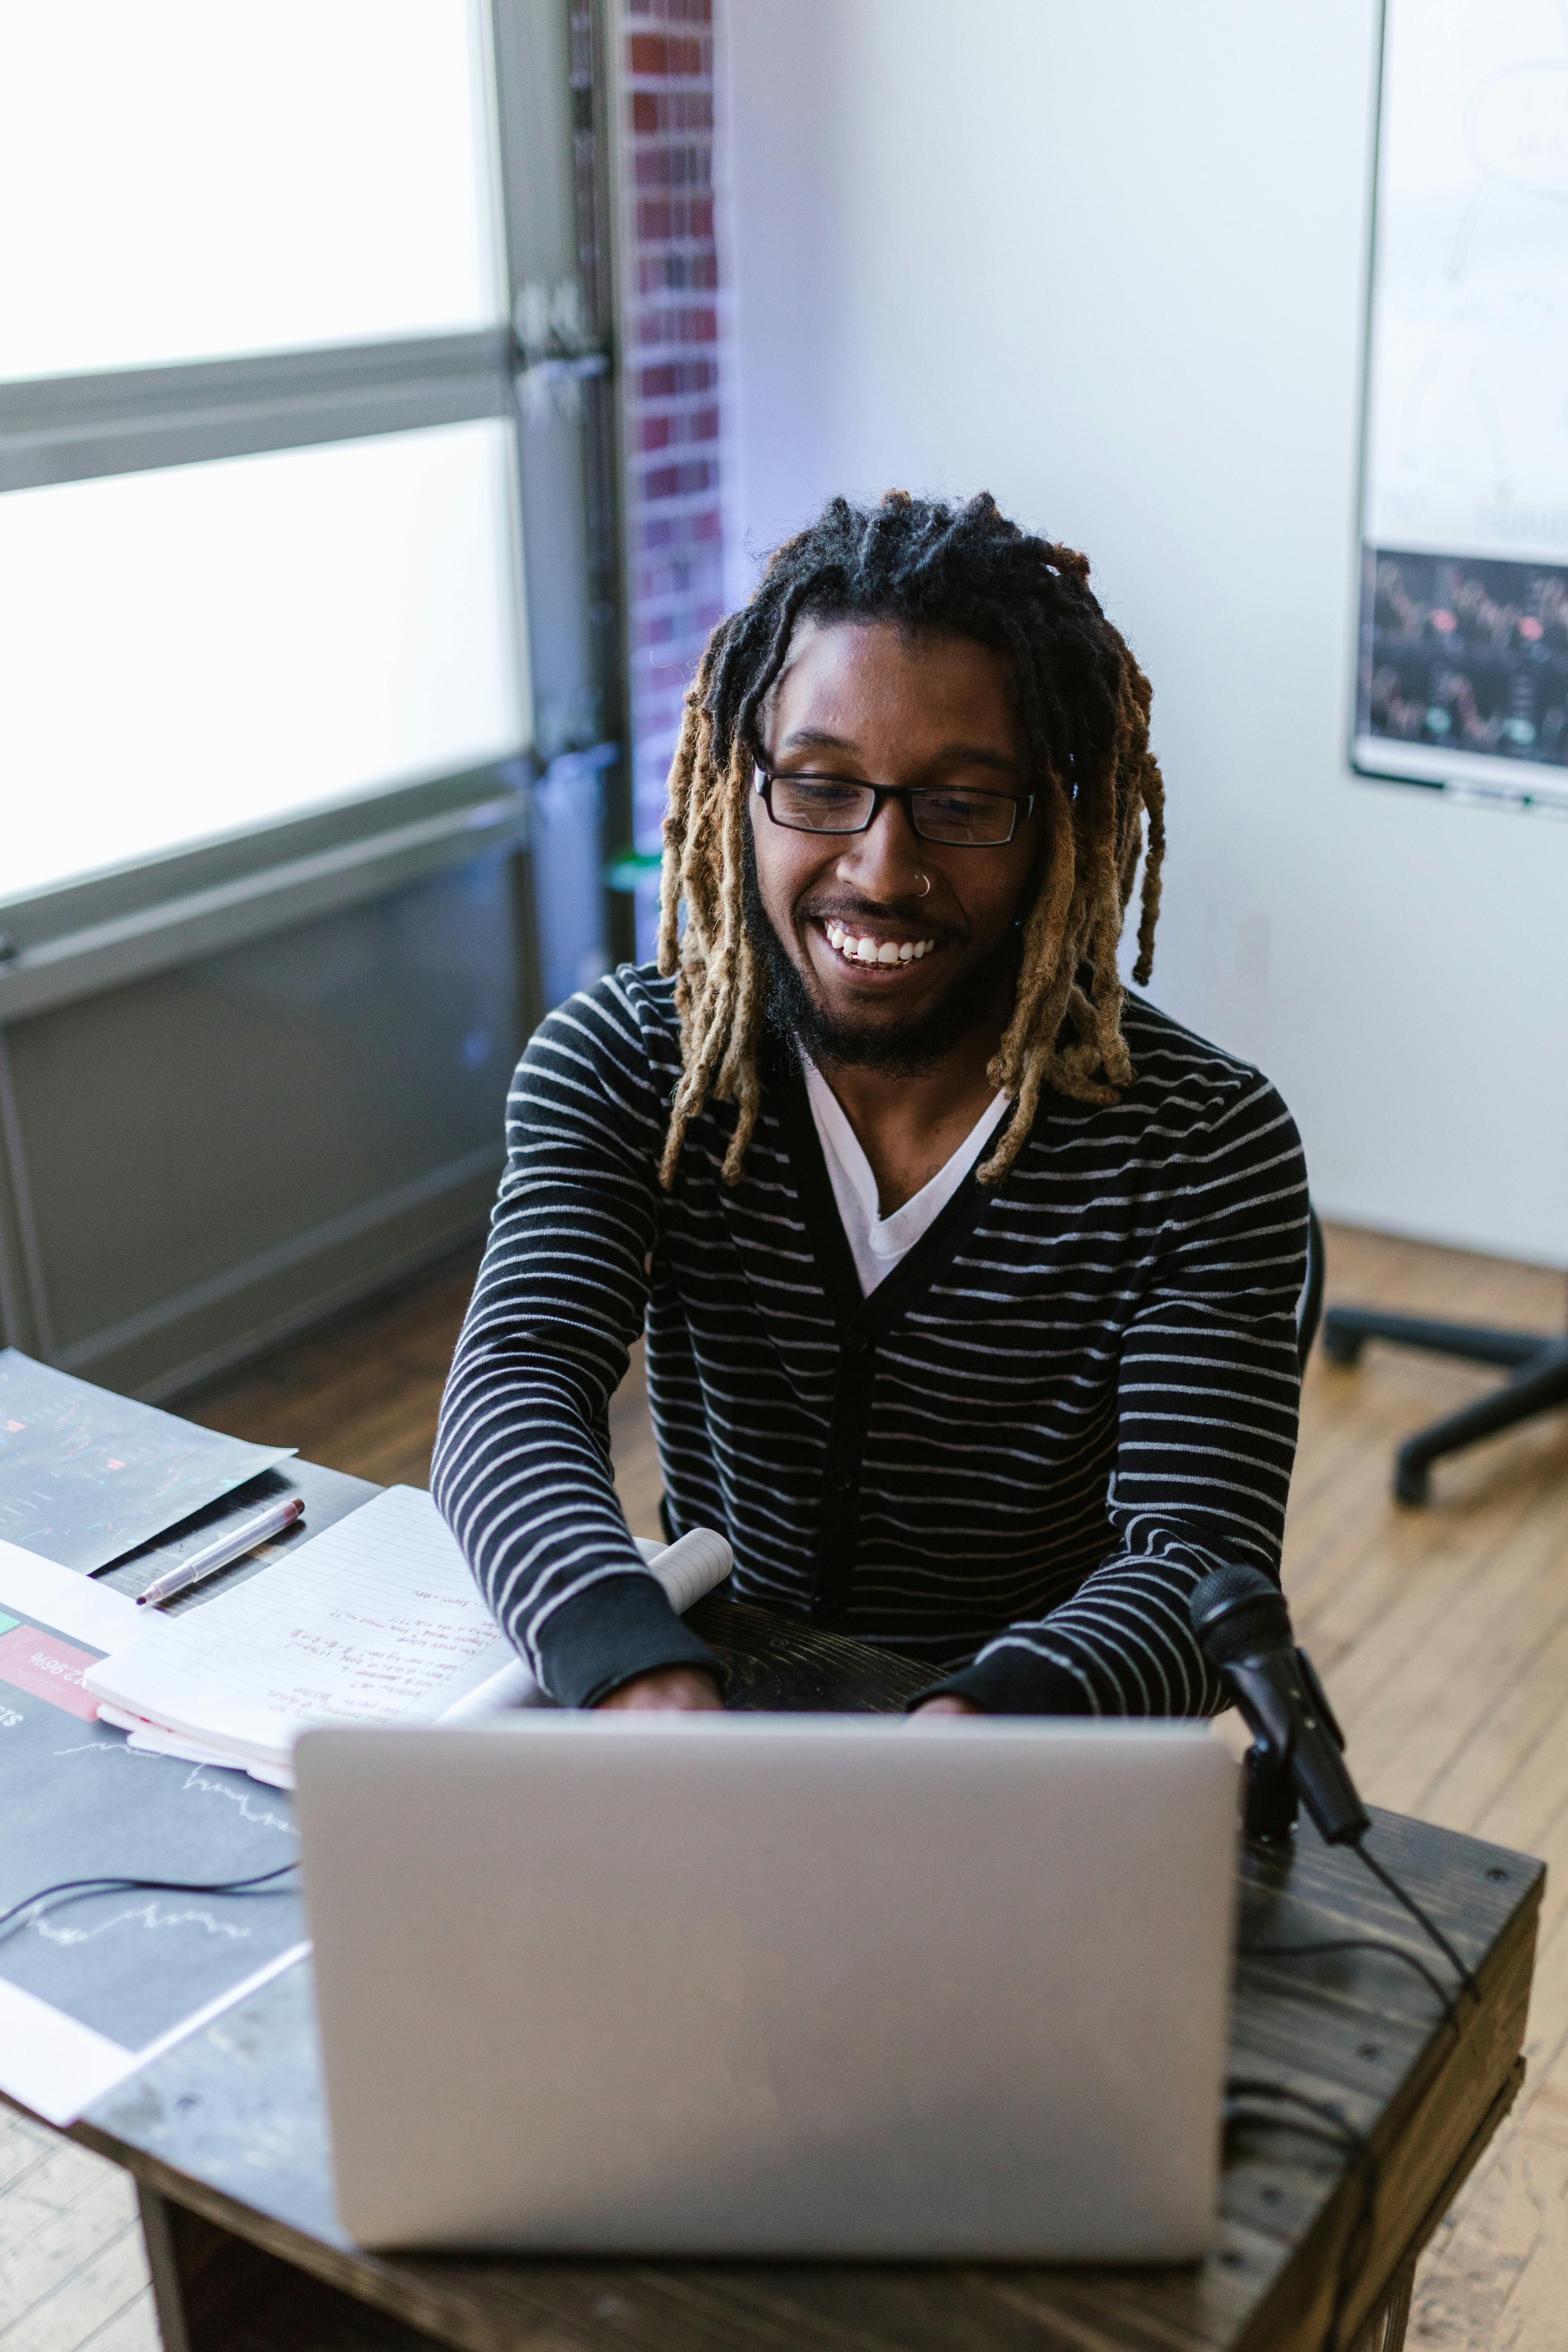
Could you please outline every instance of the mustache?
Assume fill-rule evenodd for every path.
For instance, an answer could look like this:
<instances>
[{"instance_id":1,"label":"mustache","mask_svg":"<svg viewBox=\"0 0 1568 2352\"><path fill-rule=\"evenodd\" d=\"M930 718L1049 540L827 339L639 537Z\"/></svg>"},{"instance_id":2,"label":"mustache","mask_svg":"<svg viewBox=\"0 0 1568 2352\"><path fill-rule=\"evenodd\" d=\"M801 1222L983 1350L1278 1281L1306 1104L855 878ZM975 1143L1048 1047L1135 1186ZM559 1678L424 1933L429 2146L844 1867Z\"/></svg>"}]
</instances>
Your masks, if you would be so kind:
<instances>
[{"instance_id":1,"label":"mustache","mask_svg":"<svg viewBox=\"0 0 1568 2352\"><path fill-rule=\"evenodd\" d=\"M797 922L805 920L877 923L896 922L915 926L922 937L931 937L945 943L966 944L970 936L968 928L937 921L926 912L924 898L879 904L837 897L808 897L795 905L795 913Z\"/></svg>"}]
</instances>

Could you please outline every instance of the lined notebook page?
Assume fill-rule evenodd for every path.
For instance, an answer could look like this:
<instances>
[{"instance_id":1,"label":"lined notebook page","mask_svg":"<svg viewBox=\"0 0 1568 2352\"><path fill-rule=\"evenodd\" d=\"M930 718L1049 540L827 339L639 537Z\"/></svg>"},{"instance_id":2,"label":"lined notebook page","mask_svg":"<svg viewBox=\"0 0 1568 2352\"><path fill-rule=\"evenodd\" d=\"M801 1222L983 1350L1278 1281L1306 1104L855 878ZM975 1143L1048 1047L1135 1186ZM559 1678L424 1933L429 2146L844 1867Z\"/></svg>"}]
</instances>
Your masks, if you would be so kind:
<instances>
[{"instance_id":1,"label":"lined notebook page","mask_svg":"<svg viewBox=\"0 0 1568 2352\"><path fill-rule=\"evenodd\" d=\"M273 1766L288 1765L294 1739L306 1724L427 1723L525 1701L531 1678L490 1616L459 1549L426 1491L395 1486L230 1592L176 1618L159 1620L142 1639L101 1661L82 1677L85 1689L101 1701L212 1750ZM732 1554L722 1536L696 1528L648 1562L679 1612L728 1575Z\"/></svg>"},{"instance_id":2,"label":"lined notebook page","mask_svg":"<svg viewBox=\"0 0 1568 2352\"><path fill-rule=\"evenodd\" d=\"M394 1486L252 1580L199 1609L158 1622L142 1640L103 1661L83 1679L94 1696L198 1741L214 1739L266 1761L284 1761L304 1724L428 1722L510 1663L515 1654L490 1617L459 1549L426 1492Z\"/></svg>"}]
</instances>

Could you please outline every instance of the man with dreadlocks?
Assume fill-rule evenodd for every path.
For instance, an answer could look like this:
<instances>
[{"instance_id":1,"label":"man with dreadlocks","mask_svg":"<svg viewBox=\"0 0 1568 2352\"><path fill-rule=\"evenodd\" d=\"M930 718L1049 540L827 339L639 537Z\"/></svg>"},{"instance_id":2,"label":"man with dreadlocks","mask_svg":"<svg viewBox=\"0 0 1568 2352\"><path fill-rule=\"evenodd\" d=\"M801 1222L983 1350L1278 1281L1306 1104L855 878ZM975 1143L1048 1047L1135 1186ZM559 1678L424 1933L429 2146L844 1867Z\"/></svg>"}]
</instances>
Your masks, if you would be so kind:
<instances>
[{"instance_id":1,"label":"man with dreadlocks","mask_svg":"<svg viewBox=\"0 0 1568 2352\"><path fill-rule=\"evenodd\" d=\"M1135 981L1150 977L1163 837L1162 779L1148 744L1149 684L1090 591L1086 560L1011 524L984 495L958 509L894 492L868 511L840 499L775 554L752 602L716 628L690 695L671 776L658 969L624 967L548 1017L521 1063L509 1108L510 1164L443 1406L434 1488L500 1622L562 1703L675 1708L721 1706L721 1670L641 1564L612 1485L606 1410L642 1327L670 1532L710 1524L732 1543L736 1595L927 1663L926 1712L1201 1715L1222 1697L1188 1624L1189 1592L1215 1565L1243 1559L1277 1577L1299 1398L1293 1310L1303 1276L1307 1206L1301 1152L1289 1115L1266 1081L1124 991L1116 955L1147 831Z\"/></svg>"}]
</instances>

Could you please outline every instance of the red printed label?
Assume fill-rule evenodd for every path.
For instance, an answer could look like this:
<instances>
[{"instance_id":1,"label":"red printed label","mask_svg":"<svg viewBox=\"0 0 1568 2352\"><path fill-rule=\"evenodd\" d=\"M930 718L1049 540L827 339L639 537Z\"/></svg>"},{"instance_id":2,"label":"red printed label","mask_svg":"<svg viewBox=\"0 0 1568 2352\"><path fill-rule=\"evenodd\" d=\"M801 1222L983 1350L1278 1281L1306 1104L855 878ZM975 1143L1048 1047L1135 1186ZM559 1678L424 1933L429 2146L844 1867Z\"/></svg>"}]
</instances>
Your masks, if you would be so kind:
<instances>
[{"instance_id":1,"label":"red printed label","mask_svg":"<svg viewBox=\"0 0 1568 2352\"><path fill-rule=\"evenodd\" d=\"M97 1702L81 1687L84 1672L100 1662L95 1654L63 1643L52 1633L19 1627L0 1637L0 1682L45 1699L75 1717L89 1722L97 1718Z\"/></svg>"}]
</instances>

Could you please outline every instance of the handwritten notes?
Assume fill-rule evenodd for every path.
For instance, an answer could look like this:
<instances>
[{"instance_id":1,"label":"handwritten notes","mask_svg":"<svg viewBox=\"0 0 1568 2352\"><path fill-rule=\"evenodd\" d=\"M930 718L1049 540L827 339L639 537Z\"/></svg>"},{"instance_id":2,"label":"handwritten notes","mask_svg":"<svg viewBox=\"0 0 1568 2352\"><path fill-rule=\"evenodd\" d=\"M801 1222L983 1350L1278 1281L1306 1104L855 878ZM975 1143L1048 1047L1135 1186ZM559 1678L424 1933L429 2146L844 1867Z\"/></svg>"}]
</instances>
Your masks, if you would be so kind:
<instances>
[{"instance_id":1,"label":"handwritten notes","mask_svg":"<svg viewBox=\"0 0 1568 2352\"><path fill-rule=\"evenodd\" d=\"M425 1724L522 1702L531 1678L490 1616L458 1547L426 1492L394 1486L248 1581L198 1610L156 1622L142 1638L92 1666L82 1679L110 1722L124 1724L137 1739L203 1760L237 1765L268 1780L289 1774L294 1738L309 1724ZM730 1545L712 1531L695 1528L648 1563L678 1610L683 1611L730 1572Z\"/></svg>"},{"instance_id":2,"label":"handwritten notes","mask_svg":"<svg viewBox=\"0 0 1568 2352\"><path fill-rule=\"evenodd\" d=\"M268 1571L196 1612L158 1622L145 1636L93 1668L87 1685L97 1698L240 1761L284 1765L304 1723L428 1722L509 1663L514 1654L489 1613L458 1548L426 1492L395 1486L289 1555Z\"/></svg>"}]
</instances>

